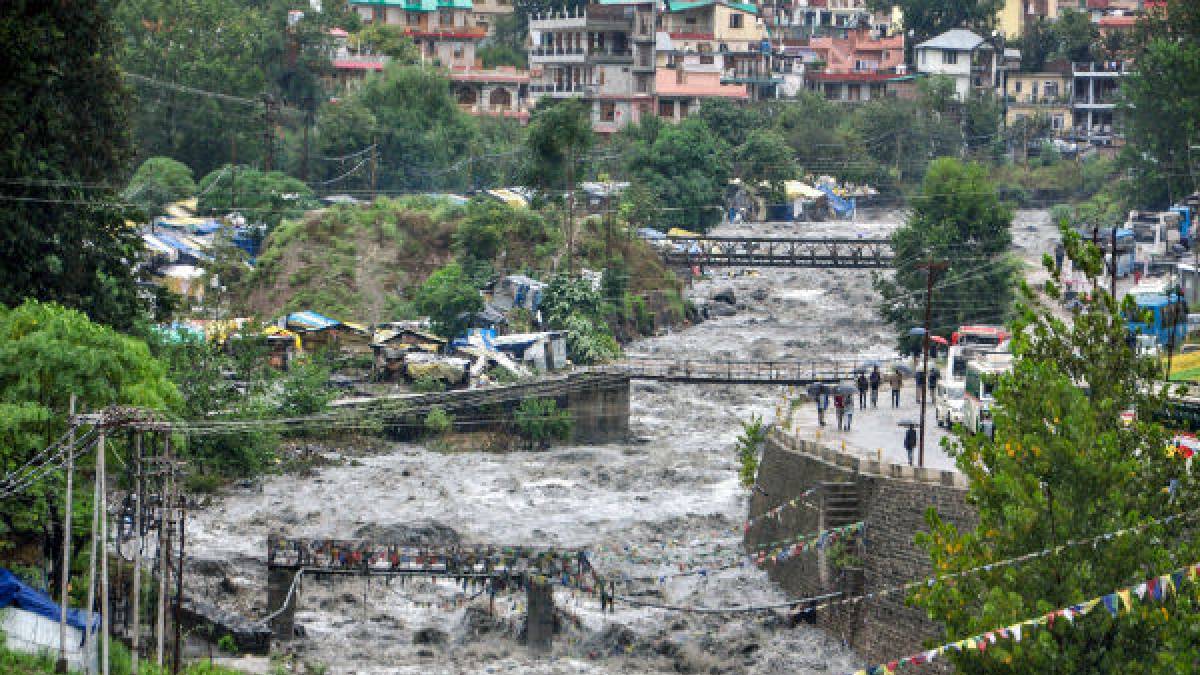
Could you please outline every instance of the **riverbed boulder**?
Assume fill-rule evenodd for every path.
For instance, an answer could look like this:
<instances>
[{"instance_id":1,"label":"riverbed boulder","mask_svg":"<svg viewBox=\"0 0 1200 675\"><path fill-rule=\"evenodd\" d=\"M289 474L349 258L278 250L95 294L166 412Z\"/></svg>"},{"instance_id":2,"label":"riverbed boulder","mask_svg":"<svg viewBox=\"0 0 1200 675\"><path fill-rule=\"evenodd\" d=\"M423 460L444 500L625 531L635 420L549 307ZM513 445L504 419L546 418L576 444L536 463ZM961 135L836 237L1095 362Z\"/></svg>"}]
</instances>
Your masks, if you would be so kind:
<instances>
[{"instance_id":1,"label":"riverbed boulder","mask_svg":"<svg viewBox=\"0 0 1200 675\"><path fill-rule=\"evenodd\" d=\"M737 304L736 296L733 287L726 287L716 292L712 297L714 301L727 304L732 306Z\"/></svg>"}]
</instances>

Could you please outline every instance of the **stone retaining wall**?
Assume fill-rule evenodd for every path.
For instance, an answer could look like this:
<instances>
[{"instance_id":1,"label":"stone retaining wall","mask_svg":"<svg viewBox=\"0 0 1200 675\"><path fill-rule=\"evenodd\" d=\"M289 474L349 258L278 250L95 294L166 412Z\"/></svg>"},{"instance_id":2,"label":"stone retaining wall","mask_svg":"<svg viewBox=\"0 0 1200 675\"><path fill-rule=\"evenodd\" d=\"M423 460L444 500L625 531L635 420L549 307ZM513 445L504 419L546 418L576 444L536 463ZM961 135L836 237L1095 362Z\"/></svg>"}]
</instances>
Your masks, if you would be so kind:
<instances>
[{"instance_id":1,"label":"stone retaining wall","mask_svg":"<svg viewBox=\"0 0 1200 675\"><path fill-rule=\"evenodd\" d=\"M956 471L920 469L855 457L787 434L774 427L768 437L758 475L758 484L765 495L756 490L751 501L749 518L756 517L822 483L851 484L844 489L858 495L860 517L867 525L859 545L849 544L843 550L861 560L861 569L833 547L804 553L780 563L765 565L770 577L794 595L804 597L839 591L853 597L931 576L932 570L927 554L914 543L914 533L928 530L924 512L931 507L944 519L962 528L974 527L978 516L966 502L965 478ZM889 661L923 649L925 640L943 637L940 627L928 619L923 611L906 606L904 592L834 606L816 613L816 623L848 643L871 664ZM748 550L826 529L829 512L819 487L803 505L783 509L779 515L754 524L744 535ZM945 672L935 668L927 672Z\"/></svg>"}]
</instances>

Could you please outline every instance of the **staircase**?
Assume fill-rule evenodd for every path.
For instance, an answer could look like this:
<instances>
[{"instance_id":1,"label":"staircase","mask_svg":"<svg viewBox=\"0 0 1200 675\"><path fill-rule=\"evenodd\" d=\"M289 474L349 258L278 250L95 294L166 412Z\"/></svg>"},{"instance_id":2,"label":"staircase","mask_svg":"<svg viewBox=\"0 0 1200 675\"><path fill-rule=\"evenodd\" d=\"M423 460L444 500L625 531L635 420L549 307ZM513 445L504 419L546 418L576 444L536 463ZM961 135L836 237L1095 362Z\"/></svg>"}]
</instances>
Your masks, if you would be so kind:
<instances>
[{"instance_id":1,"label":"staircase","mask_svg":"<svg viewBox=\"0 0 1200 675\"><path fill-rule=\"evenodd\" d=\"M852 482L821 482L821 490L823 495L822 508L824 517L823 528L830 529L857 522L861 519L858 485Z\"/></svg>"}]
</instances>

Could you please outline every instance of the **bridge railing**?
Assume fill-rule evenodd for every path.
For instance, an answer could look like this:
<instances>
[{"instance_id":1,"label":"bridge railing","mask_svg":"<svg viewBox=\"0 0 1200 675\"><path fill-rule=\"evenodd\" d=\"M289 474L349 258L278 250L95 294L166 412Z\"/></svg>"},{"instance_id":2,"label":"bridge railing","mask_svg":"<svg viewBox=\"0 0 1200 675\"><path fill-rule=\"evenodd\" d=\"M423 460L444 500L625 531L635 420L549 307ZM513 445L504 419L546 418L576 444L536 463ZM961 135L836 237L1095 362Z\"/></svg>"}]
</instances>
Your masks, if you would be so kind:
<instances>
[{"instance_id":1,"label":"bridge railing","mask_svg":"<svg viewBox=\"0 0 1200 675\"><path fill-rule=\"evenodd\" d=\"M702 381L803 383L810 382L836 382L852 380L859 373L868 373L876 366L883 372L890 372L891 366L901 360L862 359L850 360L831 359L751 361L731 360L716 361L708 360L687 360L632 357L623 361L599 367L606 371L623 373L634 379L645 379L683 381Z\"/></svg>"}]
</instances>

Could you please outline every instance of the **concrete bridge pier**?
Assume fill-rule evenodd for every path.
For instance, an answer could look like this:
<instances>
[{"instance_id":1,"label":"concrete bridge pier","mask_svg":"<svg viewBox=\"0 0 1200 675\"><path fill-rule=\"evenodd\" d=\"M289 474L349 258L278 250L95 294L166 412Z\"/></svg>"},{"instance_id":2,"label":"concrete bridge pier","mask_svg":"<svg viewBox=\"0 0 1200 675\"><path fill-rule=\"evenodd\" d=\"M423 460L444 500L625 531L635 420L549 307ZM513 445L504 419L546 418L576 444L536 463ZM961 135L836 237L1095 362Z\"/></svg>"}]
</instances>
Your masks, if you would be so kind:
<instances>
[{"instance_id":1,"label":"concrete bridge pier","mask_svg":"<svg viewBox=\"0 0 1200 675\"><path fill-rule=\"evenodd\" d=\"M555 625L555 609L552 584L545 578L537 579L532 577L526 585L527 596L526 637L526 644L531 650L545 652L551 649Z\"/></svg>"},{"instance_id":2,"label":"concrete bridge pier","mask_svg":"<svg viewBox=\"0 0 1200 675\"><path fill-rule=\"evenodd\" d=\"M298 592L292 593L289 599L289 593L297 574L297 570L292 568L276 567L268 567L268 601L267 606L270 613L279 612L277 616L270 622L275 640L291 640L294 636L294 619Z\"/></svg>"},{"instance_id":3,"label":"concrete bridge pier","mask_svg":"<svg viewBox=\"0 0 1200 675\"><path fill-rule=\"evenodd\" d=\"M565 408L569 409L573 420L571 442L585 444L600 444L626 441L629 437L630 395L630 380L629 376L608 375L596 378L587 386L567 393Z\"/></svg>"}]
</instances>

